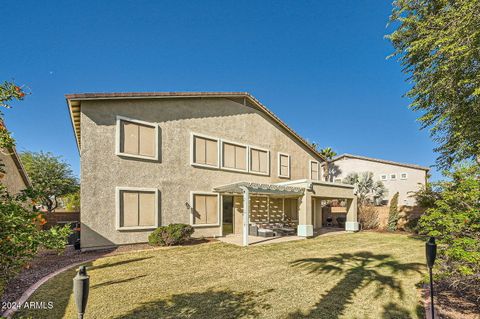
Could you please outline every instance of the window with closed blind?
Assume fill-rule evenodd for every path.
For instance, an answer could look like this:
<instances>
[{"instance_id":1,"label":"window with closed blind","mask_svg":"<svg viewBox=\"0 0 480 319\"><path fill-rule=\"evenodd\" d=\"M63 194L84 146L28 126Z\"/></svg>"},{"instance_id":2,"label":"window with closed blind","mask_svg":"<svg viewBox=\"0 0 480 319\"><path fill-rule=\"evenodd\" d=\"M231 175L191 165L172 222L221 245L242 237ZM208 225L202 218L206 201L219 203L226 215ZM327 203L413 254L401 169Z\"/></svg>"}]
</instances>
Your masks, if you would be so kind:
<instances>
[{"instance_id":1,"label":"window with closed blind","mask_svg":"<svg viewBox=\"0 0 480 319\"><path fill-rule=\"evenodd\" d=\"M310 179L313 180L320 180L320 167L319 162L310 160Z\"/></svg>"},{"instance_id":2,"label":"window with closed blind","mask_svg":"<svg viewBox=\"0 0 480 319\"><path fill-rule=\"evenodd\" d=\"M282 153L278 153L278 176L281 177L286 178L290 178L290 156L287 154Z\"/></svg>"},{"instance_id":3,"label":"window with closed blind","mask_svg":"<svg viewBox=\"0 0 480 319\"><path fill-rule=\"evenodd\" d=\"M147 159L158 160L158 126L155 124L126 118L118 116L117 119L117 130L116 153L117 155Z\"/></svg>"},{"instance_id":4,"label":"window with closed blind","mask_svg":"<svg viewBox=\"0 0 480 319\"><path fill-rule=\"evenodd\" d=\"M255 148L251 147L253 148L250 148L250 172L260 174L268 175L269 171L269 151Z\"/></svg>"},{"instance_id":5,"label":"window with closed blind","mask_svg":"<svg viewBox=\"0 0 480 319\"><path fill-rule=\"evenodd\" d=\"M219 226L218 194L202 193L193 193L192 198L193 208L192 206L191 224L194 226Z\"/></svg>"},{"instance_id":6,"label":"window with closed blind","mask_svg":"<svg viewBox=\"0 0 480 319\"><path fill-rule=\"evenodd\" d=\"M158 227L158 190L153 188L127 188L117 187L117 230L140 229L152 229Z\"/></svg>"},{"instance_id":7,"label":"window with closed blind","mask_svg":"<svg viewBox=\"0 0 480 319\"><path fill-rule=\"evenodd\" d=\"M222 157L223 159L222 164L222 168L227 169L245 171L247 170L247 147L243 145L239 144L235 144L230 142L222 142Z\"/></svg>"},{"instance_id":8,"label":"window with closed blind","mask_svg":"<svg viewBox=\"0 0 480 319\"><path fill-rule=\"evenodd\" d=\"M208 137L199 135L192 135L192 164L202 166L209 166L218 168L219 164L218 153L218 147L219 143L218 139Z\"/></svg>"}]
</instances>

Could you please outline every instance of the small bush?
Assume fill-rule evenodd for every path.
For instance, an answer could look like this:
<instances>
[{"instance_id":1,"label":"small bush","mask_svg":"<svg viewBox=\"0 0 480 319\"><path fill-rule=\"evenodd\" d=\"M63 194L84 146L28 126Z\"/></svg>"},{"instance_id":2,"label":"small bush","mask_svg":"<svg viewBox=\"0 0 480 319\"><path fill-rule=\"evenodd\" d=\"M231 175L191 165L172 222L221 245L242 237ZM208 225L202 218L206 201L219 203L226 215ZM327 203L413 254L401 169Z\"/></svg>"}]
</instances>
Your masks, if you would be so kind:
<instances>
[{"instance_id":1,"label":"small bush","mask_svg":"<svg viewBox=\"0 0 480 319\"><path fill-rule=\"evenodd\" d=\"M389 217L387 226L389 231L396 231L398 226L397 224L399 219L398 202L399 192L395 193L390 202Z\"/></svg>"},{"instance_id":2,"label":"small bush","mask_svg":"<svg viewBox=\"0 0 480 319\"><path fill-rule=\"evenodd\" d=\"M358 210L359 220L362 226L362 229L377 229L379 226L379 217L378 210L372 205L363 205L358 207L360 208Z\"/></svg>"},{"instance_id":3,"label":"small bush","mask_svg":"<svg viewBox=\"0 0 480 319\"><path fill-rule=\"evenodd\" d=\"M179 245L190 239L192 234L194 233L194 229L192 226L185 224L171 224L167 226L163 226L159 227L155 230L149 235L149 244L155 246L166 246Z\"/></svg>"}]
</instances>

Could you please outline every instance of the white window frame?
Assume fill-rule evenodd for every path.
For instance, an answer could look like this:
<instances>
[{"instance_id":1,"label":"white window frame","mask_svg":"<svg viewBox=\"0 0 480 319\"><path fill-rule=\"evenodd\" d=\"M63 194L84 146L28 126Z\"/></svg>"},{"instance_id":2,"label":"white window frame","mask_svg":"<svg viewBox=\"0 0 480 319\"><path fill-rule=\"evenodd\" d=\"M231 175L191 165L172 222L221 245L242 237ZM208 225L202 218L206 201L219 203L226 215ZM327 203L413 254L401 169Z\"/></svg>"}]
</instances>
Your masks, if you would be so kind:
<instances>
[{"instance_id":1,"label":"white window frame","mask_svg":"<svg viewBox=\"0 0 480 319\"><path fill-rule=\"evenodd\" d=\"M221 170L239 172L248 172L249 170L249 163L250 165L249 158L249 147L248 145L224 139L220 139L221 143L220 152L220 156L221 160L220 167ZM230 144L236 146L244 147L246 151L246 156L245 161L246 165L246 169L238 169L234 168L224 167L224 160L225 160L223 152L223 146L225 143Z\"/></svg>"},{"instance_id":2,"label":"white window frame","mask_svg":"<svg viewBox=\"0 0 480 319\"><path fill-rule=\"evenodd\" d=\"M159 151L158 124L152 122L148 122L139 120L117 115L116 118L116 127L115 150L115 155L125 157L137 158L150 160L154 161L158 161L159 157ZM155 156L153 157L141 155L138 155L121 152L121 121L124 121L152 127L155 129Z\"/></svg>"},{"instance_id":3,"label":"white window frame","mask_svg":"<svg viewBox=\"0 0 480 319\"><path fill-rule=\"evenodd\" d=\"M389 179L393 181L397 180L397 174L395 173L390 173L389 175ZM392 178L392 176L393 175L396 177Z\"/></svg>"},{"instance_id":4,"label":"white window frame","mask_svg":"<svg viewBox=\"0 0 480 319\"><path fill-rule=\"evenodd\" d=\"M317 181L321 181L321 176L322 178L321 171L322 169L319 162L315 160L309 160L308 169L309 171L308 175L310 180L315 180L312 177L311 163L312 164L314 162L318 164L318 177Z\"/></svg>"},{"instance_id":5,"label":"white window frame","mask_svg":"<svg viewBox=\"0 0 480 319\"><path fill-rule=\"evenodd\" d=\"M278 152L278 158L277 162L278 170L278 177L283 178L290 178L291 172L290 174L291 168L291 156L288 154L280 152ZM287 156L288 160L288 175L281 175L281 159L280 161L281 156Z\"/></svg>"},{"instance_id":6,"label":"white window frame","mask_svg":"<svg viewBox=\"0 0 480 319\"><path fill-rule=\"evenodd\" d=\"M247 150L248 164L248 172L255 175L269 176L270 174L270 161L271 163L270 154L270 150L263 148L249 145ZM256 150L267 152L267 172L265 173L252 171L250 166L251 156L251 149Z\"/></svg>"},{"instance_id":7,"label":"white window frame","mask_svg":"<svg viewBox=\"0 0 480 319\"><path fill-rule=\"evenodd\" d=\"M380 180L383 181L387 181L388 179L388 174L381 174L380 176ZM386 178L383 178L384 177Z\"/></svg>"},{"instance_id":8,"label":"white window frame","mask_svg":"<svg viewBox=\"0 0 480 319\"><path fill-rule=\"evenodd\" d=\"M221 140L218 138L202 134L191 132L190 135L190 165L193 166L199 167L214 168L220 168L221 163L220 162L222 157L220 151L221 153ZM195 158L195 137L198 137L206 139L215 140L217 143L217 165L212 165L197 163L194 162Z\"/></svg>"},{"instance_id":9,"label":"white window frame","mask_svg":"<svg viewBox=\"0 0 480 319\"><path fill-rule=\"evenodd\" d=\"M159 227L159 200L158 202L159 196L159 190L156 188L127 187L126 187L116 187L115 199L116 205L116 231L131 230L151 230L155 229ZM121 199L120 195L121 191L125 191L148 192L155 192L155 222L154 220L155 225L151 226L121 226L121 210L120 199Z\"/></svg>"},{"instance_id":10,"label":"white window frame","mask_svg":"<svg viewBox=\"0 0 480 319\"><path fill-rule=\"evenodd\" d=\"M400 180L407 180L408 178L408 173L404 172L402 173L400 173ZM405 175L405 177L402 177L402 175Z\"/></svg>"},{"instance_id":11,"label":"white window frame","mask_svg":"<svg viewBox=\"0 0 480 319\"><path fill-rule=\"evenodd\" d=\"M221 224L220 220L221 216L220 211L221 213L221 201L220 199L221 197L219 193L210 192L196 191L191 191L190 194L190 225L193 227L219 227ZM217 198L217 223L215 224L194 224L194 217L193 213L195 208L194 203L194 195L215 195Z\"/></svg>"}]
</instances>

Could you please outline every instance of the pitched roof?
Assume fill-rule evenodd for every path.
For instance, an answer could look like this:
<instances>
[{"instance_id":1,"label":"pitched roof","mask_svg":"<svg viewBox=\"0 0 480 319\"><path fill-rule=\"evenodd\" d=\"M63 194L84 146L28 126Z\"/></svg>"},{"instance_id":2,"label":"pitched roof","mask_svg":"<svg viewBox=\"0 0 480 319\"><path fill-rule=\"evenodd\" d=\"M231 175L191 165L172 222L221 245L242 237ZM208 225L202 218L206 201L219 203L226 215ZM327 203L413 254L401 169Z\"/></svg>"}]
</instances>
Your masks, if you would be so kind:
<instances>
[{"instance_id":1,"label":"pitched roof","mask_svg":"<svg viewBox=\"0 0 480 319\"><path fill-rule=\"evenodd\" d=\"M243 98L255 106L259 110L268 116L281 127L285 129L289 133L310 151L322 160L326 160L324 156L319 153L316 149L260 102L248 92L123 92L119 93L90 93L68 94L65 95L70 112L72 125L74 130L78 148L80 148L81 143L80 136L80 115L81 101L88 100L132 99L145 99L168 98Z\"/></svg>"},{"instance_id":2,"label":"pitched roof","mask_svg":"<svg viewBox=\"0 0 480 319\"><path fill-rule=\"evenodd\" d=\"M386 160L356 155L349 154L345 153L340 155L333 158L330 162L333 162L339 160L343 158L349 158L358 159L376 162L386 164L394 165L411 168L428 171L431 169L428 167L422 166L414 164L403 163Z\"/></svg>"},{"instance_id":3,"label":"pitched roof","mask_svg":"<svg viewBox=\"0 0 480 319\"><path fill-rule=\"evenodd\" d=\"M31 187L32 185L27 173L24 167L16 150L15 147L11 147L13 148L9 148L10 154L22 178L22 179L27 187Z\"/></svg>"}]
</instances>

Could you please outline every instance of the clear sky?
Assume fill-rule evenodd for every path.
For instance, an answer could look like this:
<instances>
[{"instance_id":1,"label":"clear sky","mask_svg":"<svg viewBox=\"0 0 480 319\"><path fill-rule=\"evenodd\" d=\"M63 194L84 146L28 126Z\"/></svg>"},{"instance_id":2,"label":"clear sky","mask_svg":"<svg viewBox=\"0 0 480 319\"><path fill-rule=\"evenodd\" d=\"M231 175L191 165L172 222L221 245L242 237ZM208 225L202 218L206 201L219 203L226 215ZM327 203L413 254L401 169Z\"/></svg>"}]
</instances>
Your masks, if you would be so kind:
<instances>
[{"instance_id":1,"label":"clear sky","mask_svg":"<svg viewBox=\"0 0 480 319\"><path fill-rule=\"evenodd\" d=\"M436 155L432 150L435 146L426 131L420 131L415 112L408 109L409 100L402 97L409 87L396 59L385 59L394 50L384 35L392 31L387 26L392 1L367 0L363 1L127 1L83 1L9 1L2 4L1 26L3 43L0 58L1 80L13 80L31 90L31 95L5 112L8 127L15 135L18 150L49 151L64 157L79 175L79 157L64 97L65 93L144 91L248 91L304 137L325 147L329 146L339 153L349 153L428 166L434 164ZM439 175L433 170L434 180Z\"/></svg>"}]
</instances>

